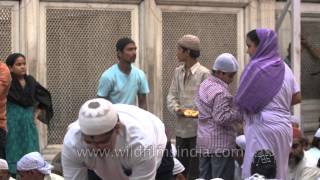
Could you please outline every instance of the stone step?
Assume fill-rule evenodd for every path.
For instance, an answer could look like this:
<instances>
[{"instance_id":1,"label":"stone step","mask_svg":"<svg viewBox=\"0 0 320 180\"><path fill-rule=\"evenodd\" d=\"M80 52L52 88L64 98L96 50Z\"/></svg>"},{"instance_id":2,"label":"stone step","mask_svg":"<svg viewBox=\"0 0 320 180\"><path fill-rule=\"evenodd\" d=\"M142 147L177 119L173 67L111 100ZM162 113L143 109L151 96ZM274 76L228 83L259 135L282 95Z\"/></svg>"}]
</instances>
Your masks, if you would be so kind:
<instances>
[{"instance_id":1,"label":"stone step","mask_svg":"<svg viewBox=\"0 0 320 180\"><path fill-rule=\"evenodd\" d=\"M43 156L46 161L51 162L56 155L57 154L60 152L61 152L62 146L61 144L51 144L53 145L49 145L44 149L43 149L41 153L42 153Z\"/></svg>"}]
</instances>

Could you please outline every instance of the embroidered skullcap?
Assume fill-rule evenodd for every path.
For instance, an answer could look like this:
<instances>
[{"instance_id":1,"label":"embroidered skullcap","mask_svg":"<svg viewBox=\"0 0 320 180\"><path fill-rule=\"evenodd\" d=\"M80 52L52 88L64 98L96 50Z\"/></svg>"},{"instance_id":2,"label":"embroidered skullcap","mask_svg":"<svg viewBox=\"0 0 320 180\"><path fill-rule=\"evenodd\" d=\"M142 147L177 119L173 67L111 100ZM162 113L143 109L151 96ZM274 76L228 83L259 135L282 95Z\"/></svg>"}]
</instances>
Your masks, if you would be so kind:
<instances>
[{"instance_id":1,"label":"embroidered skullcap","mask_svg":"<svg viewBox=\"0 0 320 180\"><path fill-rule=\"evenodd\" d=\"M110 131L115 127L118 120L117 112L114 108L112 103L105 99L101 98L96 98L87 101L81 106L78 119L81 132L87 135L100 135L106 133Z\"/></svg>"},{"instance_id":2,"label":"embroidered skullcap","mask_svg":"<svg viewBox=\"0 0 320 180\"><path fill-rule=\"evenodd\" d=\"M275 158L275 157L272 151L264 149L260 150L258 150L254 155L253 160L251 164L251 172L252 174L257 173L263 175L267 178L274 178L276 175L276 170L277 164Z\"/></svg>"}]
</instances>

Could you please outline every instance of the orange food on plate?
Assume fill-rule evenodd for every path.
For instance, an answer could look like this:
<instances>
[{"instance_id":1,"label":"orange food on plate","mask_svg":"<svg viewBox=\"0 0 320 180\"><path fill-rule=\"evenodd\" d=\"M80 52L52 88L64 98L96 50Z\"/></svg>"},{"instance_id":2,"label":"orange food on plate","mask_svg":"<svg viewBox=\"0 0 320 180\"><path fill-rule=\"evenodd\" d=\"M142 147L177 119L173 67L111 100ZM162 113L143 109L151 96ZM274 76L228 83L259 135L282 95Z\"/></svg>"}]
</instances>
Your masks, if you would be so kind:
<instances>
[{"instance_id":1,"label":"orange food on plate","mask_svg":"<svg viewBox=\"0 0 320 180\"><path fill-rule=\"evenodd\" d=\"M189 117L193 117L194 118L198 117L199 113L199 111L196 111L191 109L187 109L185 110L184 110L183 114L185 115L183 116Z\"/></svg>"}]
</instances>

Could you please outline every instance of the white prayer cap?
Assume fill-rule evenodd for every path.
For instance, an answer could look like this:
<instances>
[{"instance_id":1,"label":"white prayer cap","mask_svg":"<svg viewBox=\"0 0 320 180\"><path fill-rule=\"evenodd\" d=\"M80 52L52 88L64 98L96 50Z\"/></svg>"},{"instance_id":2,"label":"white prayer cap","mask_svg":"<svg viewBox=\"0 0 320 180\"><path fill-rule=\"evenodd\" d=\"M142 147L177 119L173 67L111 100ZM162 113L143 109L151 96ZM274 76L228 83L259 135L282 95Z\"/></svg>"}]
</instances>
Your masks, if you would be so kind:
<instances>
[{"instance_id":1,"label":"white prayer cap","mask_svg":"<svg viewBox=\"0 0 320 180\"><path fill-rule=\"evenodd\" d=\"M239 65L236 59L232 54L228 53L224 53L220 55L216 58L216 59L213 66L213 70L217 71L218 70L224 72L230 73L231 72L237 72L239 67Z\"/></svg>"},{"instance_id":2,"label":"white prayer cap","mask_svg":"<svg viewBox=\"0 0 320 180\"><path fill-rule=\"evenodd\" d=\"M225 180L221 178L212 178L214 179L209 179L212 180Z\"/></svg>"},{"instance_id":3,"label":"white prayer cap","mask_svg":"<svg viewBox=\"0 0 320 180\"><path fill-rule=\"evenodd\" d=\"M236 143L241 149L245 150L246 146L246 144L245 135L241 135L237 137L236 138Z\"/></svg>"},{"instance_id":4,"label":"white prayer cap","mask_svg":"<svg viewBox=\"0 0 320 180\"><path fill-rule=\"evenodd\" d=\"M117 112L114 108L112 103L105 99L101 98L96 98L87 101L81 106L78 119L81 132L87 135L100 135L106 133L110 131L115 127L118 120Z\"/></svg>"},{"instance_id":5,"label":"white prayer cap","mask_svg":"<svg viewBox=\"0 0 320 180\"><path fill-rule=\"evenodd\" d=\"M185 169L185 168L178 159L174 158L173 157L174 162L173 175L176 175L183 172Z\"/></svg>"},{"instance_id":6,"label":"white prayer cap","mask_svg":"<svg viewBox=\"0 0 320 180\"><path fill-rule=\"evenodd\" d=\"M320 127L316 132L314 136L315 137L320 138Z\"/></svg>"},{"instance_id":7,"label":"white prayer cap","mask_svg":"<svg viewBox=\"0 0 320 180\"><path fill-rule=\"evenodd\" d=\"M53 167L52 165L45 161L39 152L31 152L31 153L24 155L17 163L17 170L20 171L25 171L36 170L40 172L45 175L49 175L50 174Z\"/></svg>"},{"instance_id":8,"label":"white prayer cap","mask_svg":"<svg viewBox=\"0 0 320 180\"><path fill-rule=\"evenodd\" d=\"M8 170L9 169L8 166L7 161L3 159L0 159L0 170Z\"/></svg>"}]
</instances>

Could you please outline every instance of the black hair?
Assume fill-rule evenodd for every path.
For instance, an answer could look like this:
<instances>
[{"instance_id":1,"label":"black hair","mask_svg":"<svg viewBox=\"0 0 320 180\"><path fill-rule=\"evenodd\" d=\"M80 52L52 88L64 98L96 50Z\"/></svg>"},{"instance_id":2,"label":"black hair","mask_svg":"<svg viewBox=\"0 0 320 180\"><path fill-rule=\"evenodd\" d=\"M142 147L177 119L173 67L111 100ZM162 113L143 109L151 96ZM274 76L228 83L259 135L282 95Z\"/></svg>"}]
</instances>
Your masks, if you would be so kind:
<instances>
[{"instance_id":1,"label":"black hair","mask_svg":"<svg viewBox=\"0 0 320 180\"><path fill-rule=\"evenodd\" d=\"M116 44L116 51L120 51L122 52L124 50L125 46L131 43L135 44L135 43L132 39L128 37L124 37L124 38L119 39Z\"/></svg>"},{"instance_id":2,"label":"black hair","mask_svg":"<svg viewBox=\"0 0 320 180\"><path fill-rule=\"evenodd\" d=\"M199 57L200 57L200 51L193 50L180 46L183 50L183 52L188 51L189 51L189 54L191 58L196 59Z\"/></svg>"},{"instance_id":3,"label":"black hair","mask_svg":"<svg viewBox=\"0 0 320 180\"><path fill-rule=\"evenodd\" d=\"M12 67L15 63L15 61L20 57L24 57L22 58L26 59L24 55L20 53L12 53L14 54L10 54L7 58L5 62L7 65L7 66Z\"/></svg>"},{"instance_id":4,"label":"black hair","mask_svg":"<svg viewBox=\"0 0 320 180\"><path fill-rule=\"evenodd\" d=\"M316 137L314 137L311 144L311 147L315 147L319 149L320 139L320 138Z\"/></svg>"},{"instance_id":5,"label":"black hair","mask_svg":"<svg viewBox=\"0 0 320 180\"><path fill-rule=\"evenodd\" d=\"M260 42L260 40L257 34L256 30L254 30L250 31L248 34L247 32L247 36L256 46L257 48Z\"/></svg>"},{"instance_id":6,"label":"black hair","mask_svg":"<svg viewBox=\"0 0 320 180\"><path fill-rule=\"evenodd\" d=\"M220 70L213 70L212 68L211 72L213 76ZM219 72L222 72L223 75L227 73L222 71Z\"/></svg>"},{"instance_id":7,"label":"black hair","mask_svg":"<svg viewBox=\"0 0 320 180\"><path fill-rule=\"evenodd\" d=\"M268 179L272 179L276 177L276 172L277 166L275 158L273 153L269 150L260 150L256 152L253 158L253 160L251 166L251 173L252 175L257 173L264 176Z\"/></svg>"}]
</instances>

